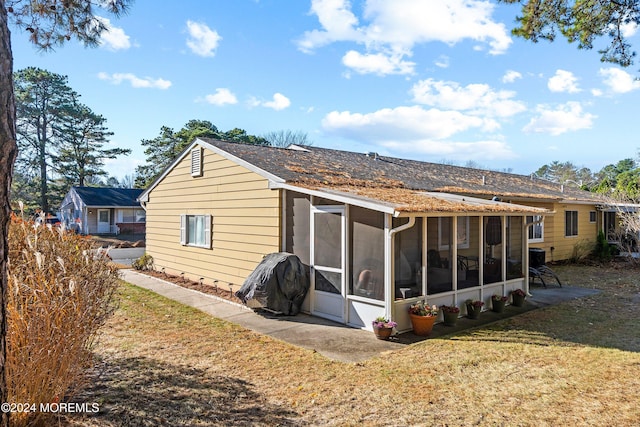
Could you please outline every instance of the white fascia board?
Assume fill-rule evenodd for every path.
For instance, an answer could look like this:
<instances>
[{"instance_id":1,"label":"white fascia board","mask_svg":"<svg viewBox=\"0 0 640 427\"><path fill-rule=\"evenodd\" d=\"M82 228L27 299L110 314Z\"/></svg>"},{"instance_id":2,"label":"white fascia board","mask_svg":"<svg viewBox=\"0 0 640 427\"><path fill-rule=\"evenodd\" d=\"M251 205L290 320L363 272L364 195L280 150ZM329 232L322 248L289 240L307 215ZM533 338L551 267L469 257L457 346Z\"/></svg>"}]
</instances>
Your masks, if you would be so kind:
<instances>
[{"instance_id":1,"label":"white fascia board","mask_svg":"<svg viewBox=\"0 0 640 427\"><path fill-rule=\"evenodd\" d=\"M327 191L310 189L289 184L271 182L269 188L274 189L284 189L327 199L334 200L337 202L347 204L390 214L396 214L395 208L389 204L379 203L370 199L366 199L340 192Z\"/></svg>"}]
</instances>

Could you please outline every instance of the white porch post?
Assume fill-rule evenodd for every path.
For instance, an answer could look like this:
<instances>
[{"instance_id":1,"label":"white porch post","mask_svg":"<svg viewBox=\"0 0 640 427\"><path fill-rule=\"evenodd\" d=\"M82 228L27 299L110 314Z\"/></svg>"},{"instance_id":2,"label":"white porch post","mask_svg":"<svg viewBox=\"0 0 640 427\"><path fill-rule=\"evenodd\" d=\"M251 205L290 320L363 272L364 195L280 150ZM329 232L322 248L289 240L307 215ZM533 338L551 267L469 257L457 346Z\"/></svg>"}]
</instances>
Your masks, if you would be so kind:
<instances>
[{"instance_id":1,"label":"white porch post","mask_svg":"<svg viewBox=\"0 0 640 427\"><path fill-rule=\"evenodd\" d=\"M529 271L529 243L528 239L529 233L529 229L535 225L543 223L545 217L542 215L540 215L540 220L533 221L529 224L526 224L526 216L524 216L525 226L523 227L525 252L523 256L524 257L525 283L525 291L527 295L531 296L529 286L530 282ZM533 215L532 218L536 218Z\"/></svg>"},{"instance_id":2,"label":"white porch post","mask_svg":"<svg viewBox=\"0 0 640 427\"><path fill-rule=\"evenodd\" d=\"M394 314L393 312L394 300L393 295L391 295L392 285L392 281L394 276L392 259L393 255L393 236L391 232L392 224L392 218L391 214L384 214L384 273L384 293L385 297L384 299L385 317L389 318L393 318Z\"/></svg>"}]
</instances>

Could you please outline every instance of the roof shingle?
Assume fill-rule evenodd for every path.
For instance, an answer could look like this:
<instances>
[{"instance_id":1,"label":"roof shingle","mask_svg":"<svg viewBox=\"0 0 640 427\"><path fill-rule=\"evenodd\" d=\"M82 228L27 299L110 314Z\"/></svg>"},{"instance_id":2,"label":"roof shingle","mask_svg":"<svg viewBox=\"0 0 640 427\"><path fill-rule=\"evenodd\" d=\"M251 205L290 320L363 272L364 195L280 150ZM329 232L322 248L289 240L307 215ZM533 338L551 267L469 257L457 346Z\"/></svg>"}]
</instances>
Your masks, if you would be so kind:
<instances>
[{"instance_id":1,"label":"roof shingle","mask_svg":"<svg viewBox=\"0 0 640 427\"><path fill-rule=\"evenodd\" d=\"M503 200L517 201L565 201L596 202L600 200L599 195L567 186L563 186L537 177L381 156L373 153L366 154L309 146L299 150L234 143L218 140L202 138L202 140L292 184L314 189L331 189L354 194L399 205L396 209L408 211L429 210L441 211L460 210L462 204L449 202L423 194L428 192L452 193L490 199L495 196ZM492 209L499 211L506 210L495 205ZM484 206L482 212L489 207Z\"/></svg>"}]
</instances>

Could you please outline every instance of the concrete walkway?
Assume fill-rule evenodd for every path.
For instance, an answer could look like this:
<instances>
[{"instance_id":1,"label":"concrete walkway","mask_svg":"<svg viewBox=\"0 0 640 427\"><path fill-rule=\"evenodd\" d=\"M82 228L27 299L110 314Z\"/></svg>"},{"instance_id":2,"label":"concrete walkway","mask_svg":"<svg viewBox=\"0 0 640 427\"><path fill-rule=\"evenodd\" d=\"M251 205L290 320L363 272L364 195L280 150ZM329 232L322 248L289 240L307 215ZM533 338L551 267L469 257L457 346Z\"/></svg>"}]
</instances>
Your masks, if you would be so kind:
<instances>
[{"instance_id":1,"label":"concrete walkway","mask_svg":"<svg viewBox=\"0 0 640 427\"><path fill-rule=\"evenodd\" d=\"M212 295L181 287L172 283L140 273L130 269L122 269L122 278L127 282L152 291L173 300L198 309L217 318L223 319L259 333L271 336L298 346L314 350L331 359L346 362L358 362L378 356L387 351L399 350L412 343L424 340L410 332L404 333L389 341L376 340L372 332L348 327L334 322L303 314L295 316L276 316L258 313L240 304L236 304ZM536 288L531 292L535 295L527 300L525 307L521 308L507 306L504 313L483 312L477 321L461 317L455 327L447 327L439 324L435 325L431 338L450 334L455 332L489 323L543 306L594 294L596 290L572 287L554 288Z\"/></svg>"}]
</instances>

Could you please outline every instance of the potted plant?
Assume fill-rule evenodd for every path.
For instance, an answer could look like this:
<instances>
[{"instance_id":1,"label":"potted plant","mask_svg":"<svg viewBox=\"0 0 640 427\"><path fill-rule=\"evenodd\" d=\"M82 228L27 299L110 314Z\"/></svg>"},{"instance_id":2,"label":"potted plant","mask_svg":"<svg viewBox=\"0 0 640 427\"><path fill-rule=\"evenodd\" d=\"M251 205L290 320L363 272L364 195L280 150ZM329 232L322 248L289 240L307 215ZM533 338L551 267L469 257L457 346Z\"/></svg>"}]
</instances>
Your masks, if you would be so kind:
<instances>
[{"instance_id":1,"label":"potted plant","mask_svg":"<svg viewBox=\"0 0 640 427\"><path fill-rule=\"evenodd\" d=\"M409 313L412 324L413 330L416 335L427 336L431 333L434 323L438 314L438 309L436 305L430 306L424 301L419 301L409 306Z\"/></svg>"},{"instance_id":2,"label":"potted plant","mask_svg":"<svg viewBox=\"0 0 640 427\"><path fill-rule=\"evenodd\" d=\"M506 296L502 296L494 294L491 299L492 303L492 311L496 312L497 313L501 313L504 309L506 302L509 298Z\"/></svg>"},{"instance_id":3,"label":"potted plant","mask_svg":"<svg viewBox=\"0 0 640 427\"><path fill-rule=\"evenodd\" d=\"M442 310L444 318L444 325L449 326L455 326L460 312L460 309L456 306L451 306L443 305L439 308Z\"/></svg>"},{"instance_id":4,"label":"potted plant","mask_svg":"<svg viewBox=\"0 0 640 427\"><path fill-rule=\"evenodd\" d=\"M467 312L468 317L472 319L477 319L482 310L483 305L484 307L484 302L479 300L472 300L470 299L465 301Z\"/></svg>"},{"instance_id":5,"label":"potted plant","mask_svg":"<svg viewBox=\"0 0 640 427\"><path fill-rule=\"evenodd\" d=\"M373 328L376 338L383 340L388 340L392 333L393 328L397 326L397 323L391 320L386 318L383 316L378 316L372 323Z\"/></svg>"},{"instance_id":6,"label":"potted plant","mask_svg":"<svg viewBox=\"0 0 640 427\"><path fill-rule=\"evenodd\" d=\"M517 289L511 292L512 304L513 305L517 307L523 307L526 296L526 293L521 289Z\"/></svg>"}]
</instances>

